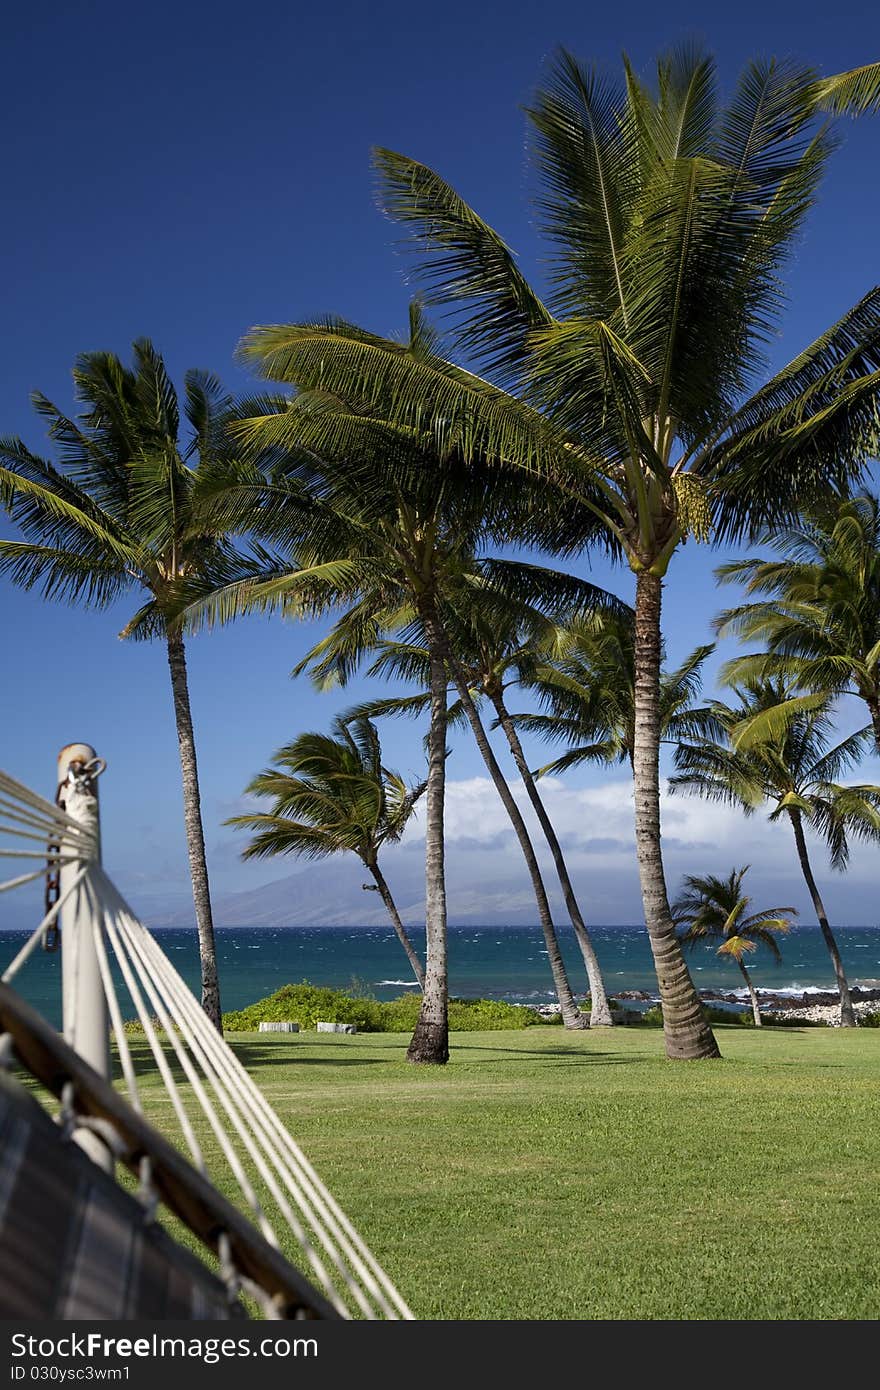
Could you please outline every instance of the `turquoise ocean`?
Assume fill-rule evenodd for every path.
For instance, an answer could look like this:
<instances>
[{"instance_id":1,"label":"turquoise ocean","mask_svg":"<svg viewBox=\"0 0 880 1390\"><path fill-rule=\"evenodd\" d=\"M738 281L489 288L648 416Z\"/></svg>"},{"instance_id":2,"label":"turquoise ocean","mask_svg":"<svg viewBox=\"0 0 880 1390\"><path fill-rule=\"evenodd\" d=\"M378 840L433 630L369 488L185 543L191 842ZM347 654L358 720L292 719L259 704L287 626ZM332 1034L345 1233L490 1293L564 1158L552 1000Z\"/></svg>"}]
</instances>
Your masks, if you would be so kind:
<instances>
[{"instance_id":1,"label":"turquoise ocean","mask_svg":"<svg viewBox=\"0 0 880 1390\"><path fill-rule=\"evenodd\" d=\"M384 999L396 997L414 985L406 959L391 929L355 927L218 930L218 960L224 1009L234 1010L268 995L285 983L303 981L350 989ZM451 994L461 997L482 997L534 1004L548 1003L555 998L540 927L450 927L449 940ZM759 988L796 994L810 989L833 988L831 966L818 928L798 927L784 940L782 964L758 953L748 964ZM644 927L596 927L591 930L609 992L657 989ZM15 987L57 1026L60 1022L60 955L35 952L16 979ZM836 931L850 983L880 987L880 928L845 927ZM742 983L739 972L707 947L690 953L689 964L700 990L737 990ZM195 930L156 930L156 938L189 985L197 990L199 975ZM576 942L570 929L558 929L573 987L578 994L587 988ZM0 932L0 973L28 937L25 932ZM412 929L413 941L424 952L424 930Z\"/></svg>"}]
</instances>

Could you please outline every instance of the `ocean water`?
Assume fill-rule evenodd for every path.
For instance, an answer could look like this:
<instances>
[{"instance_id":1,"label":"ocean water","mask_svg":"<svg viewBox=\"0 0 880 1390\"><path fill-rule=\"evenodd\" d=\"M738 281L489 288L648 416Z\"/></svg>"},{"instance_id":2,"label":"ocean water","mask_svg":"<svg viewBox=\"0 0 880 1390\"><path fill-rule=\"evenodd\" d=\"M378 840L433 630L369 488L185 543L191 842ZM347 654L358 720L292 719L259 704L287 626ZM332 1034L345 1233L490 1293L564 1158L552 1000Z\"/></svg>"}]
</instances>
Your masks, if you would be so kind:
<instances>
[{"instance_id":1,"label":"ocean water","mask_svg":"<svg viewBox=\"0 0 880 1390\"><path fill-rule=\"evenodd\" d=\"M390 999L415 986L404 953L391 929L342 927L314 929L241 929L217 931L218 960L224 1009L233 1010L260 999L288 982L310 981ZM450 986L452 995L541 1004L555 999L542 933L538 927L452 927L449 932ZM759 951L748 965L758 987L799 993L809 988L834 988L831 965L818 929L799 926L784 940L781 965ZM657 989L645 928L597 927L592 933L609 992ZM60 955L36 951L16 978L15 987L56 1025L60 1025ZM880 985L880 929L848 927L836 932L850 983ZM698 989L737 989L743 984L738 970L707 947L692 951L688 960ZM154 935L188 984L197 991L199 978L196 931L159 930ZM558 929L573 988L578 994L586 989L586 978L572 930ZM0 932L0 973L27 938L25 932ZM420 952L424 952L424 932L414 929L411 936ZM128 1002L121 980L116 979L121 1001Z\"/></svg>"}]
</instances>

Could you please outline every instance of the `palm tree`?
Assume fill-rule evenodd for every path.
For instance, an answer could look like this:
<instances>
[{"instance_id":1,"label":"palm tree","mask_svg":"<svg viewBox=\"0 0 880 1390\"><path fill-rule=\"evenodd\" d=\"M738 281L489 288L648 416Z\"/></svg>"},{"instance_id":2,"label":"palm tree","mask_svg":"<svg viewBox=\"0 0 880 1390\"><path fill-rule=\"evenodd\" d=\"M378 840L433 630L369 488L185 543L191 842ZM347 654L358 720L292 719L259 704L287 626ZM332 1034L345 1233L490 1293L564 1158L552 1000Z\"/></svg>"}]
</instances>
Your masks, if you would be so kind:
<instances>
[{"instance_id":1,"label":"palm tree","mask_svg":"<svg viewBox=\"0 0 880 1390\"><path fill-rule=\"evenodd\" d=\"M204 488L200 505L217 524L252 533L286 551L270 560L261 578L225 586L192 602L188 610L191 621L226 621L250 610L278 608L296 617L342 610L331 635L334 677L341 682L386 632L417 636L429 651L431 704L426 797L426 980L420 1015L408 1052L410 1061L440 1063L448 1061L448 991L443 827L448 681L453 681L487 767L508 812L530 870L563 1017L569 1026L585 1026L567 979L538 866L523 818L492 750L444 627L445 609L461 603L462 590L485 579L486 565L494 565L493 587L501 587L501 563L473 559L479 545L513 535L536 510L534 490L528 486L489 488L495 477L451 456L439 470L432 433L400 429L378 412L326 392L313 391L270 407L238 428L239 441L249 444L251 455ZM409 342L393 344L397 355L418 362L429 349L431 334L415 305L411 313ZM521 563L510 583L529 584L530 566Z\"/></svg>"},{"instance_id":2,"label":"palm tree","mask_svg":"<svg viewBox=\"0 0 880 1390\"><path fill-rule=\"evenodd\" d=\"M382 634L408 622L423 644L427 659L427 678L431 679L432 646L442 659L444 672L458 695L457 715L469 724L486 768L503 804L524 857L535 897L549 965L566 1028L586 1028L587 1022L576 1004L556 933L544 881L528 828L493 750L485 727L480 717L457 642L460 631L453 614L464 606L469 607L474 588L480 589L484 602L489 599L495 609L511 602L510 593L498 590L503 576L510 587L535 586L547 580L537 567L494 560L476 561L462 547L446 570L442 592L438 597L432 638L423 618L408 610L392 615L388 610L365 632L360 604L344 613L334 628L297 666L294 675L311 666L319 687L344 683L363 655L379 645ZM392 700L361 708L357 714L379 714L391 712ZM560 583L570 591L590 588L560 575ZM587 937L588 952L595 961L592 944ZM597 996L601 1001L605 989L597 985ZM450 540L452 533L443 532L440 539ZM423 523L416 523L415 530L423 530Z\"/></svg>"},{"instance_id":3,"label":"palm tree","mask_svg":"<svg viewBox=\"0 0 880 1390\"><path fill-rule=\"evenodd\" d=\"M456 663L474 704L485 698L495 711L497 725L503 730L516 766L547 843L587 973L591 1001L590 1026L612 1026L613 1020L598 958L571 882L562 848L527 761L517 729L506 703L506 689L522 679L534 664L539 645L556 639L560 600L570 612L575 592L581 609L590 610L596 623L603 621L599 613L616 614L622 608L613 597L586 583L579 585L565 576L533 566L494 565L490 562L479 572L482 583L469 586L457 613L445 611L445 621ZM427 700L428 651L412 642L383 641L367 674L396 677L419 684L424 694L376 699L360 705L354 713L371 716L421 712ZM319 645L322 659L315 662L316 653L309 653L297 670L312 665L319 679L328 674L327 658L332 652L332 639ZM517 581L507 587L518 590L516 598L491 586L492 572ZM545 895L537 895L542 923L549 914ZM561 958L551 920L544 936L552 934L554 959ZM468 717L460 700L450 711L450 718ZM534 881L536 862L529 854L526 860Z\"/></svg>"},{"instance_id":4,"label":"palm tree","mask_svg":"<svg viewBox=\"0 0 880 1390\"><path fill-rule=\"evenodd\" d=\"M265 377L376 406L402 429L430 435L436 458L456 457L497 470L495 488L509 491L512 470L543 480L544 544L566 553L597 543L626 560L636 578L634 770L637 850L645 915L658 975L668 1055L685 1059L719 1055L679 946L670 912L660 845L659 708L661 593L671 559L688 535L730 541L785 523L815 494L846 491L863 470L877 432L880 354L880 290L873 290L783 369L754 388L764 365L761 350L779 316L781 271L817 190L832 145L826 127L810 132L816 113L872 110L880 103L880 64L823 79L810 69L774 60L749 64L727 106L719 103L713 60L689 46L661 59L652 90L626 64L623 82L616 85L563 52L529 109L540 189L538 207L553 259L548 303L531 288L505 243L436 171L388 149L376 152L384 208L405 226L422 263L429 300L449 309L449 350L475 364L470 373L441 356L436 341L417 357L340 320L255 328L242 351Z\"/></svg>"},{"instance_id":5,"label":"palm tree","mask_svg":"<svg viewBox=\"0 0 880 1390\"><path fill-rule=\"evenodd\" d=\"M542 711L517 714L512 717L519 726L549 742L568 744L565 753L539 769L537 775L560 774L587 763L626 763L633 769L635 746L635 704L634 631L632 621L620 616L581 619L566 626L556 636L555 650L536 660L523 684L532 690L543 707ZM719 732L711 705L698 705L703 666L714 650L712 643L698 646L675 670L661 669L659 703L660 743L675 745L682 739Z\"/></svg>"},{"instance_id":6,"label":"palm tree","mask_svg":"<svg viewBox=\"0 0 880 1390\"><path fill-rule=\"evenodd\" d=\"M716 622L720 634L761 641L763 652L737 657L724 668L727 678L733 681L782 673L801 694L764 718L779 720L809 702L810 697L850 694L861 700L869 710L876 748L880 753L880 499L867 495L846 500L835 507L816 508L796 525L764 538L784 558L780 560L750 559L721 566L716 573L722 582L744 582L747 595L762 595L761 599L726 610ZM761 723L741 730L739 738L761 738Z\"/></svg>"},{"instance_id":7,"label":"palm tree","mask_svg":"<svg viewBox=\"0 0 880 1390\"><path fill-rule=\"evenodd\" d=\"M367 718L349 723L336 719L332 734L304 733L274 754L273 765L252 780L246 792L272 800L271 811L234 816L226 822L255 832L242 857L249 859L289 854L315 859L348 851L356 853L374 881L421 990L425 987L425 971L402 921L379 863L379 850L400 839L426 783L410 788L398 774L384 767L377 729Z\"/></svg>"},{"instance_id":8,"label":"palm tree","mask_svg":"<svg viewBox=\"0 0 880 1390\"><path fill-rule=\"evenodd\" d=\"M751 913L752 899L743 892L743 881L748 870L746 866L723 878L713 875L685 876L683 889L673 906L673 916L679 929L679 938L686 947L713 940L721 940L716 954L733 958L742 973L750 998L755 1026L762 1026L758 996L744 959L762 945L768 948L776 961L782 960L777 937L790 930L796 911L790 907L774 907Z\"/></svg>"},{"instance_id":9,"label":"palm tree","mask_svg":"<svg viewBox=\"0 0 880 1390\"><path fill-rule=\"evenodd\" d=\"M220 1029L221 1009L183 626L178 619L181 585L193 592L223 585L248 571L224 538L224 531L193 512L193 498L198 478L216 467L228 443L220 427L231 403L214 375L191 370L185 376L183 411L189 426L189 439L181 439L180 403L161 357L145 338L134 343L132 368L110 353L89 353L78 358L73 373L79 415L73 420L38 392L32 400L60 454L57 465L32 453L19 438L0 441L0 485L10 513L27 539L0 541L0 570L22 588L40 587L45 597L102 609L130 593L140 591L146 600L120 634L136 640L160 639L166 643L181 764L185 826L200 948L203 1009Z\"/></svg>"},{"instance_id":10,"label":"palm tree","mask_svg":"<svg viewBox=\"0 0 880 1390\"><path fill-rule=\"evenodd\" d=\"M832 705L797 712L775 735L745 748L736 744L737 727L785 701L789 692L781 682L752 682L734 691L739 704L730 706L717 701L714 713L726 732L723 741L708 738L679 745L674 756L679 772L669 780L671 789L683 789L738 807L748 814L770 802L770 821L787 818L793 831L799 862L833 966L840 1002L840 1023L852 1027L856 1022L844 966L810 860L805 830L809 829L827 844L832 867L842 871L848 862L850 839L880 842L880 786L841 784L838 779L860 759L871 739L870 725L833 746Z\"/></svg>"}]
</instances>

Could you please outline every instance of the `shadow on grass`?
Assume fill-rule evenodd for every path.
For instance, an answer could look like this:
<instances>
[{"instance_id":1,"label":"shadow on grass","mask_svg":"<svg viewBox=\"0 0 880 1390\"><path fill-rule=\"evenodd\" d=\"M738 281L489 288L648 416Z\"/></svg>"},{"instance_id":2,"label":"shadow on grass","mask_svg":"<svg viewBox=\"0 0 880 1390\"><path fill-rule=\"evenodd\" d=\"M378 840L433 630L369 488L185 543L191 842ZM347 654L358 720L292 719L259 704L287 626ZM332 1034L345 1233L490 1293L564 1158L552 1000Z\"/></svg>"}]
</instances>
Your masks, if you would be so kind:
<instances>
[{"instance_id":1,"label":"shadow on grass","mask_svg":"<svg viewBox=\"0 0 880 1390\"><path fill-rule=\"evenodd\" d=\"M305 1065L348 1066L383 1064L393 1065L405 1062L405 1047L403 1041L398 1049L385 1044L372 1048L359 1044L356 1051L349 1054L330 1046L322 1056L316 1049L301 1053L294 1047L281 1056L273 1048L243 1043L235 1045L235 1051L244 1066L251 1070L270 1065L296 1067ZM630 1064L645 1060L641 1057L607 1052L572 1052L564 1048L519 1048L480 1044L474 1047L458 1043L453 1034L450 1039L450 1064L471 1064L477 1068L497 1064L510 1065L510 1059L521 1058L525 1061L544 1057L565 1066Z\"/></svg>"},{"instance_id":2,"label":"shadow on grass","mask_svg":"<svg viewBox=\"0 0 880 1390\"><path fill-rule=\"evenodd\" d=\"M359 1040L357 1047L350 1050L339 1044L324 1045L305 1038L301 1043L279 1047L273 1043L265 1044L230 1040L235 1054L245 1069L254 1074L268 1068L278 1071L317 1067L338 1068L354 1068L379 1065L392 1066L406 1065L405 1052L409 1036L402 1034L398 1045L382 1042L372 1046ZM541 1058L560 1067L616 1066L644 1062L646 1057L612 1052L571 1050L564 1045L528 1048L459 1042L454 1034L450 1037L451 1067L466 1066L478 1069L502 1065L509 1067L519 1057L525 1064ZM132 1047L132 1058L136 1073L145 1077L156 1071L148 1046ZM179 1085L187 1083L185 1075L175 1055L165 1052L171 1075ZM118 1058L113 1056L113 1078L117 1082L122 1077ZM443 1069L413 1066L412 1071Z\"/></svg>"},{"instance_id":3,"label":"shadow on grass","mask_svg":"<svg viewBox=\"0 0 880 1390\"><path fill-rule=\"evenodd\" d=\"M611 1065L635 1063L646 1060L644 1057L628 1056L617 1054L594 1052L573 1054L563 1050L547 1049L526 1049L497 1047L485 1050L491 1053L506 1053L505 1058L497 1058L498 1062L506 1061L506 1057L514 1056L525 1058L550 1058L565 1065ZM493 1060L491 1056L474 1058L474 1065L490 1065ZM458 1054L458 1059L463 1061L467 1059L467 1050ZM455 1045L451 1044L452 1053L455 1057Z\"/></svg>"},{"instance_id":4,"label":"shadow on grass","mask_svg":"<svg viewBox=\"0 0 880 1390\"><path fill-rule=\"evenodd\" d=\"M248 1069L270 1066L280 1067L288 1065L294 1068L314 1065L335 1067L342 1066L375 1065L395 1060L386 1056L364 1056L365 1049L359 1049L357 1055L334 1055L329 1049L327 1055L317 1055L313 1052L306 1054L300 1054L295 1051L288 1052L282 1057L268 1049L255 1048L247 1045L236 1045L235 1052L242 1064Z\"/></svg>"}]
</instances>

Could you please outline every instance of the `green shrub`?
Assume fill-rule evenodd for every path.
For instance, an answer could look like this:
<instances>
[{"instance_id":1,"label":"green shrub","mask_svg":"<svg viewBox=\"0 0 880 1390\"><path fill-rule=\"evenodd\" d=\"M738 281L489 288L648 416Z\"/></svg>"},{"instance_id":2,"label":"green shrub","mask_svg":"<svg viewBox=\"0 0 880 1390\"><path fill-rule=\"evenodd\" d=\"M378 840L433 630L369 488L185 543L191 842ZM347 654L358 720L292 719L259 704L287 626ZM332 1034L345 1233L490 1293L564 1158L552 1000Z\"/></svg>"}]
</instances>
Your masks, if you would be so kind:
<instances>
[{"instance_id":1,"label":"green shrub","mask_svg":"<svg viewBox=\"0 0 880 1390\"><path fill-rule=\"evenodd\" d=\"M392 1000L378 1003L378 1020L375 1031L398 1033L411 1033L414 1029L418 1018L422 997L417 993L408 993Z\"/></svg>"},{"instance_id":2,"label":"green shrub","mask_svg":"<svg viewBox=\"0 0 880 1390\"><path fill-rule=\"evenodd\" d=\"M533 1009L500 1001L482 999L472 1000L452 999L449 1006L450 1029L454 1031L484 1031L498 1029L521 1029L543 1023L541 1016Z\"/></svg>"},{"instance_id":3,"label":"green shrub","mask_svg":"<svg viewBox=\"0 0 880 1390\"><path fill-rule=\"evenodd\" d=\"M663 1027L663 1020L662 1011L659 1005L654 1005L648 1009L637 1014L632 1026Z\"/></svg>"},{"instance_id":4,"label":"green shrub","mask_svg":"<svg viewBox=\"0 0 880 1390\"><path fill-rule=\"evenodd\" d=\"M827 1027L826 1023L821 1020L805 1019L791 1016L784 1012L771 1017L764 1014L764 1024L769 1027L796 1028Z\"/></svg>"},{"instance_id":5,"label":"green shrub","mask_svg":"<svg viewBox=\"0 0 880 1390\"><path fill-rule=\"evenodd\" d=\"M314 1029L318 1020L355 1024L360 1032L412 1032L417 1021L421 1000L420 995L409 993L390 1001L382 1001L327 987L316 986L305 981L298 984L287 984L271 995L243 1009L223 1014L224 1031L257 1031L260 1022L290 1021L299 1023L302 1029ZM480 1031L496 1029L520 1029L542 1023L541 1017L532 1009L499 1001L450 999L449 1004L449 1023L451 1031Z\"/></svg>"},{"instance_id":6,"label":"green shrub","mask_svg":"<svg viewBox=\"0 0 880 1390\"><path fill-rule=\"evenodd\" d=\"M706 1021L711 1024L733 1024L739 1026L754 1027L754 1020L751 1011L735 1012L707 1005L703 1005L703 1011Z\"/></svg>"},{"instance_id":7,"label":"green shrub","mask_svg":"<svg viewBox=\"0 0 880 1390\"><path fill-rule=\"evenodd\" d=\"M728 1025L748 1027L754 1027L754 1022L750 1011L736 1012L708 1005L703 1005L702 1010L705 1021L712 1025ZM663 1021L662 1010L660 1005L654 1005L641 1014L635 1014L634 1022L635 1026L656 1027L663 1027Z\"/></svg>"},{"instance_id":8,"label":"green shrub","mask_svg":"<svg viewBox=\"0 0 880 1390\"><path fill-rule=\"evenodd\" d=\"M880 1011L862 1014L859 1019L859 1026L871 1028L880 1028Z\"/></svg>"},{"instance_id":9,"label":"green shrub","mask_svg":"<svg viewBox=\"0 0 880 1390\"><path fill-rule=\"evenodd\" d=\"M305 981L297 985L289 984L283 986L273 994L240 1010L223 1014L224 1031L256 1031L260 1022L294 1021L299 1023L302 1028L314 1029L318 1020L355 1024L360 1031L381 1031L378 1001L365 998L355 998L344 991L318 986Z\"/></svg>"}]
</instances>

